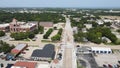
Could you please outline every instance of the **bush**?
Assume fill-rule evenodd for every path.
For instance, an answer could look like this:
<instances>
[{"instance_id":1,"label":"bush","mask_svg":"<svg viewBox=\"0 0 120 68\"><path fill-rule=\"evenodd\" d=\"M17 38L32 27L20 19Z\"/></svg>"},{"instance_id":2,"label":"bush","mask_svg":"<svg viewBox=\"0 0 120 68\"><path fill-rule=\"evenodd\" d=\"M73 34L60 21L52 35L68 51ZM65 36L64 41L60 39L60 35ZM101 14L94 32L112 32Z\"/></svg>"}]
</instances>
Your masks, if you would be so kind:
<instances>
[{"instance_id":1,"label":"bush","mask_svg":"<svg viewBox=\"0 0 120 68\"><path fill-rule=\"evenodd\" d=\"M45 39L49 39L48 38L53 31L53 29L51 28L45 33L47 34L43 35L44 40Z\"/></svg>"},{"instance_id":2,"label":"bush","mask_svg":"<svg viewBox=\"0 0 120 68\"><path fill-rule=\"evenodd\" d=\"M64 29L60 28L57 34L50 39L53 41L60 41L62 32L63 30Z\"/></svg>"},{"instance_id":3,"label":"bush","mask_svg":"<svg viewBox=\"0 0 120 68\"><path fill-rule=\"evenodd\" d=\"M42 34L44 33L44 27L42 26L38 26L38 29L41 35Z\"/></svg>"},{"instance_id":4,"label":"bush","mask_svg":"<svg viewBox=\"0 0 120 68\"><path fill-rule=\"evenodd\" d=\"M0 37L5 35L5 32L1 31L0 32Z\"/></svg>"},{"instance_id":5,"label":"bush","mask_svg":"<svg viewBox=\"0 0 120 68\"><path fill-rule=\"evenodd\" d=\"M62 36L58 34L54 36L50 39L53 41L59 41L61 37Z\"/></svg>"},{"instance_id":6,"label":"bush","mask_svg":"<svg viewBox=\"0 0 120 68\"><path fill-rule=\"evenodd\" d=\"M57 34L61 35L63 30L64 29L60 28Z\"/></svg>"}]
</instances>

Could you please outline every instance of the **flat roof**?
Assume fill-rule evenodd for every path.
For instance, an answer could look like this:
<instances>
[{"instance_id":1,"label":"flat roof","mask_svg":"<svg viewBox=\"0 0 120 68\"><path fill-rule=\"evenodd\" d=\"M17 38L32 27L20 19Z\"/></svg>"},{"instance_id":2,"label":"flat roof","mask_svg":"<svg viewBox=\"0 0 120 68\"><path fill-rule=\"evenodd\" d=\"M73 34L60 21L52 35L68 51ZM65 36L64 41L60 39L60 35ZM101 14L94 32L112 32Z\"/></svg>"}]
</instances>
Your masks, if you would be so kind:
<instances>
[{"instance_id":1,"label":"flat roof","mask_svg":"<svg viewBox=\"0 0 120 68\"><path fill-rule=\"evenodd\" d=\"M91 47L92 50L104 51L112 51L111 48L101 47Z\"/></svg>"},{"instance_id":2,"label":"flat roof","mask_svg":"<svg viewBox=\"0 0 120 68\"><path fill-rule=\"evenodd\" d=\"M42 49L38 49L34 50L31 56L32 57L41 57L52 58L53 60L55 52L54 49L55 48L54 45L50 44L49 44L45 45L45 47L41 50Z\"/></svg>"},{"instance_id":3,"label":"flat roof","mask_svg":"<svg viewBox=\"0 0 120 68\"><path fill-rule=\"evenodd\" d=\"M22 61L18 61L10 68L17 68L15 67L22 68L20 67L25 68L35 68L37 64L37 62L30 62Z\"/></svg>"},{"instance_id":4,"label":"flat roof","mask_svg":"<svg viewBox=\"0 0 120 68\"><path fill-rule=\"evenodd\" d=\"M18 44L14 49L18 50L22 50L23 48L27 46L27 44Z\"/></svg>"},{"instance_id":5,"label":"flat roof","mask_svg":"<svg viewBox=\"0 0 120 68\"><path fill-rule=\"evenodd\" d=\"M0 24L0 27L8 27L10 25L7 23L3 24Z\"/></svg>"},{"instance_id":6,"label":"flat roof","mask_svg":"<svg viewBox=\"0 0 120 68\"><path fill-rule=\"evenodd\" d=\"M19 26L22 28L30 28L36 25L37 24L31 23L26 23L26 24Z\"/></svg>"},{"instance_id":7,"label":"flat roof","mask_svg":"<svg viewBox=\"0 0 120 68\"><path fill-rule=\"evenodd\" d=\"M38 64L38 68L50 68L49 64Z\"/></svg>"}]
</instances>

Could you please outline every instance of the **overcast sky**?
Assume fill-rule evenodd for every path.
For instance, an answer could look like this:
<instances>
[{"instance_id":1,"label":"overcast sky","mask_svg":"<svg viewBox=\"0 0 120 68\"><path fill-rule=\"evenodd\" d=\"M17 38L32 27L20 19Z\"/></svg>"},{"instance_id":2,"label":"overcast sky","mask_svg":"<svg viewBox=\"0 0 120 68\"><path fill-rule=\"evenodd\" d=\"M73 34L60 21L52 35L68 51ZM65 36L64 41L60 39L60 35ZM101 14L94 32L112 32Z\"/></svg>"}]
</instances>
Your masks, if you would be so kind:
<instances>
[{"instance_id":1,"label":"overcast sky","mask_svg":"<svg viewBox=\"0 0 120 68\"><path fill-rule=\"evenodd\" d=\"M120 0L0 0L0 7L71 7L86 8L120 8Z\"/></svg>"}]
</instances>

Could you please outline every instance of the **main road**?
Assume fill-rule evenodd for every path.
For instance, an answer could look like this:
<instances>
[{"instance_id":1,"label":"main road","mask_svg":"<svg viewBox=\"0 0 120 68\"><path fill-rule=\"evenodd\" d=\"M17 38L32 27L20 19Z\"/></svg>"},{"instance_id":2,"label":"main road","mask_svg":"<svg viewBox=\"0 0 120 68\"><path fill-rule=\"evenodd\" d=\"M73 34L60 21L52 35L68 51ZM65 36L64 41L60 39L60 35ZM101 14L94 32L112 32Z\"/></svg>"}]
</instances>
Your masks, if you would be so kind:
<instances>
[{"instance_id":1,"label":"main road","mask_svg":"<svg viewBox=\"0 0 120 68\"><path fill-rule=\"evenodd\" d=\"M62 38L62 44L65 44L63 46L64 50L63 57L63 64L62 68L77 68L76 61L75 48L74 40L73 35L73 31L71 25L70 19L66 17L64 18L66 18L66 22L65 27L63 31Z\"/></svg>"}]
</instances>

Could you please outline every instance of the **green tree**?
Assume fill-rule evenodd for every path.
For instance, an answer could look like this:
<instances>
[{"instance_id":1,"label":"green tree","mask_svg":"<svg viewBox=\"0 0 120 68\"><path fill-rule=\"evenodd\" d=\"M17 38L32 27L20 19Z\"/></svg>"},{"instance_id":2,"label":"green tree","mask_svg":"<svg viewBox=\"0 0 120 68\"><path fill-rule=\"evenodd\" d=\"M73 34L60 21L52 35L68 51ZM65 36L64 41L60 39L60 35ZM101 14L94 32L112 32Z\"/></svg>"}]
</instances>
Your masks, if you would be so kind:
<instances>
[{"instance_id":1,"label":"green tree","mask_svg":"<svg viewBox=\"0 0 120 68\"><path fill-rule=\"evenodd\" d=\"M0 32L0 37L5 35L5 32L1 31Z\"/></svg>"},{"instance_id":2,"label":"green tree","mask_svg":"<svg viewBox=\"0 0 120 68\"><path fill-rule=\"evenodd\" d=\"M58 34L54 36L50 39L53 41L60 41L61 35Z\"/></svg>"}]
</instances>

